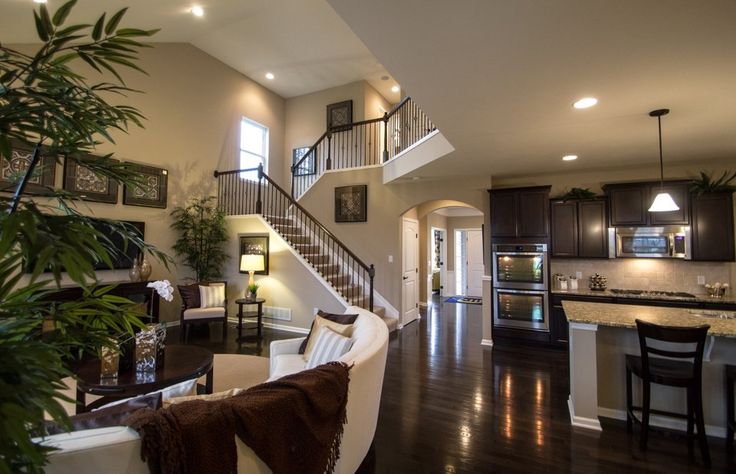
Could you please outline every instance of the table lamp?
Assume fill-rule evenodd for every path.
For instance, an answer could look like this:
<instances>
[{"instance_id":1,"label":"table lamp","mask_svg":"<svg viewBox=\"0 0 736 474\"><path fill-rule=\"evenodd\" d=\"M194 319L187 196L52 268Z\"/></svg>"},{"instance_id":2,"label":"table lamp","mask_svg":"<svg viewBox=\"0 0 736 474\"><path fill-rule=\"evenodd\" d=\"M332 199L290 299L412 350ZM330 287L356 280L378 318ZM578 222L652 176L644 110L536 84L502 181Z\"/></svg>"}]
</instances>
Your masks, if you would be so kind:
<instances>
[{"instance_id":1,"label":"table lamp","mask_svg":"<svg viewBox=\"0 0 736 474\"><path fill-rule=\"evenodd\" d=\"M249 286L254 284L254 271L261 271L265 270L265 260L264 255L256 254L246 254L241 256L240 267L240 271L243 272L247 271L249 274L249 280L248 284Z\"/></svg>"}]
</instances>

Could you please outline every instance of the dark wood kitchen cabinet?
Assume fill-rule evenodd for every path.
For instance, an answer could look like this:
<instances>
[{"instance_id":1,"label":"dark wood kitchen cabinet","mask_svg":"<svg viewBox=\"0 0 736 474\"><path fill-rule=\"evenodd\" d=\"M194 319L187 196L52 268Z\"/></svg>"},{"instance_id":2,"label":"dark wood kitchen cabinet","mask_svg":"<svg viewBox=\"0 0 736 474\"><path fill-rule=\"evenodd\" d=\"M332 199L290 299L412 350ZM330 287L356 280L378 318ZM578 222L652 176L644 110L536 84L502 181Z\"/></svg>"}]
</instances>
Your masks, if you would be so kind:
<instances>
[{"instance_id":1,"label":"dark wood kitchen cabinet","mask_svg":"<svg viewBox=\"0 0 736 474\"><path fill-rule=\"evenodd\" d=\"M734 261L736 257L734 237L734 220L733 193L708 193L700 195L693 195L691 206L692 259L703 261Z\"/></svg>"},{"instance_id":2,"label":"dark wood kitchen cabinet","mask_svg":"<svg viewBox=\"0 0 736 474\"><path fill-rule=\"evenodd\" d=\"M605 185L603 188L609 200L610 206L610 225L616 227L680 225L688 225L690 221L688 181L666 181L662 189L659 182L615 184ZM669 193L680 208L678 211L654 213L648 211L652 201L661 189Z\"/></svg>"},{"instance_id":3,"label":"dark wood kitchen cabinet","mask_svg":"<svg viewBox=\"0 0 736 474\"><path fill-rule=\"evenodd\" d=\"M544 241L549 237L549 196L550 186L537 186L535 187L502 189L496 190L489 190L490 195L491 227L491 238L496 239L534 239Z\"/></svg>"},{"instance_id":4,"label":"dark wood kitchen cabinet","mask_svg":"<svg viewBox=\"0 0 736 474\"><path fill-rule=\"evenodd\" d=\"M553 201L551 205L551 256L556 257L608 258L607 219L607 208L605 199L590 200Z\"/></svg>"}]
</instances>

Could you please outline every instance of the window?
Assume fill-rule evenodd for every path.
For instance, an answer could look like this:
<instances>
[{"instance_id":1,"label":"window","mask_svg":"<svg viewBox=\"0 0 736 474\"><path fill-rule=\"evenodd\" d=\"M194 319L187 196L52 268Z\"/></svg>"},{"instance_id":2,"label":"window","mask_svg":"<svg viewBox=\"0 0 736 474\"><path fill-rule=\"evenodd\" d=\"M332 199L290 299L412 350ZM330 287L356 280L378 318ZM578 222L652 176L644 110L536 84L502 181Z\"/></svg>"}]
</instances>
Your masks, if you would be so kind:
<instances>
[{"instance_id":1,"label":"window","mask_svg":"<svg viewBox=\"0 0 736 474\"><path fill-rule=\"evenodd\" d=\"M268 128L244 117L241 119L240 134L240 169L245 169L256 168L262 164L265 170L267 170L268 148L269 147ZM255 180L257 179L257 173L241 173L241 178Z\"/></svg>"}]
</instances>

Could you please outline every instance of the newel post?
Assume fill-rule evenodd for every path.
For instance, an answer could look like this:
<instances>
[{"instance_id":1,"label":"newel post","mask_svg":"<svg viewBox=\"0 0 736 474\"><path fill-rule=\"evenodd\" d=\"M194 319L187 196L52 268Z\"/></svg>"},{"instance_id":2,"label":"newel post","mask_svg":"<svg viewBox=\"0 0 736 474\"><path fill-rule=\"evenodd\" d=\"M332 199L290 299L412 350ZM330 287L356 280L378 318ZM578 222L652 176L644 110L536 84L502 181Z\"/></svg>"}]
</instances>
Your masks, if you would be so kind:
<instances>
[{"instance_id":1,"label":"newel post","mask_svg":"<svg viewBox=\"0 0 736 474\"><path fill-rule=\"evenodd\" d=\"M258 214L262 214L262 201L261 194L263 174L263 165L259 163L258 170L258 183L257 190L256 213Z\"/></svg>"},{"instance_id":2,"label":"newel post","mask_svg":"<svg viewBox=\"0 0 736 474\"><path fill-rule=\"evenodd\" d=\"M383 161L386 162L388 161L388 123L389 117L387 112L384 112L383 121L384 126L383 147Z\"/></svg>"},{"instance_id":3,"label":"newel post","mask_svg":"<svg viewBox=\"0 0 736 474\"><path fill-rule=\"evenodd\" d=\"M374 304L374 286L375 268L372 263L369 268L369 311L373 312Z\"/></svg>"},{"instance_id":4,"label":"newel post","mask_svg":"<svg viewBox=\"0 0 736 474\"><path fill-rule=\"evenodd\" d=\"M332 169L331 148L331 132L327 132L327 153L326 166L326 170L330 170Z\"/></svg>"}]
</instances>

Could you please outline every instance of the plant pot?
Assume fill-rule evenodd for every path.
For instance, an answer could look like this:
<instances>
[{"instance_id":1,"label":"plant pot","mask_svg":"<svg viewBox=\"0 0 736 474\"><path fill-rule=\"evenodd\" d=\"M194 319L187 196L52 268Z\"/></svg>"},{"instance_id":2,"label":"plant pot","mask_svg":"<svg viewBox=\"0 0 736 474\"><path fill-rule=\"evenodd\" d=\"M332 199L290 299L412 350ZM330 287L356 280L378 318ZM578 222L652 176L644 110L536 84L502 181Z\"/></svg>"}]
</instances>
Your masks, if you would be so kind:
<instances>
[{"instance_id":1,"label":"plant pot","mask_svg":"<svg viewBox=\"0 0 736 474\"><path fill-rule=\"evenodd\" d=\"M255 292L250 292L248 295L248 299L253 300L257 299L257 293Z\"/></svg>"}]
</instances>

